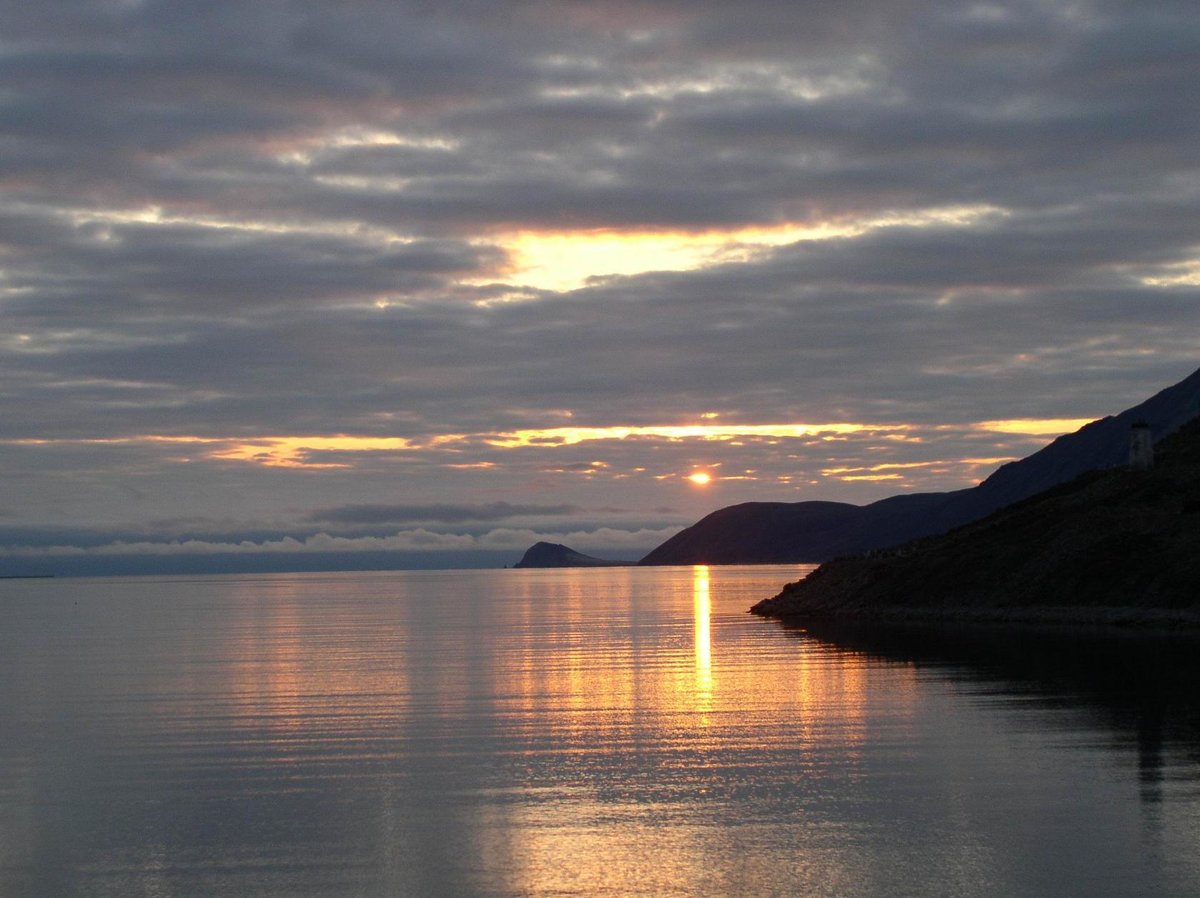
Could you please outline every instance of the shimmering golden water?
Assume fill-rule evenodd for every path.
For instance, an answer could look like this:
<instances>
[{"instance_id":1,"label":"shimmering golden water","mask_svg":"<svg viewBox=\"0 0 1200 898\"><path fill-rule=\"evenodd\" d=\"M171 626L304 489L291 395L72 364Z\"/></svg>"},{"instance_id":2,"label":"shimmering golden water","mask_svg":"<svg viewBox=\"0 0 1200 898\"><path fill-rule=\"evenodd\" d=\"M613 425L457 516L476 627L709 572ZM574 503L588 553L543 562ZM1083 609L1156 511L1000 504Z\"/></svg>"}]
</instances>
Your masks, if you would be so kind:
<instances>
[{"instance_id":1,"label":"shimmering golden water","mask_svg":"<svg viewBox=\"0 0 1200 898\"><path fill-rule=\"evenodd\" d=\"M931 656L800 633L745 614L749 605L801 574L793 567L454 572L6 582L0 588L0 896L271 895L814 895L845 896L1200 895L1200 800L1196 702L1181 694L1151 711L1043 672L1017 677L993 658Z\"/></svg>"}]
</instances>

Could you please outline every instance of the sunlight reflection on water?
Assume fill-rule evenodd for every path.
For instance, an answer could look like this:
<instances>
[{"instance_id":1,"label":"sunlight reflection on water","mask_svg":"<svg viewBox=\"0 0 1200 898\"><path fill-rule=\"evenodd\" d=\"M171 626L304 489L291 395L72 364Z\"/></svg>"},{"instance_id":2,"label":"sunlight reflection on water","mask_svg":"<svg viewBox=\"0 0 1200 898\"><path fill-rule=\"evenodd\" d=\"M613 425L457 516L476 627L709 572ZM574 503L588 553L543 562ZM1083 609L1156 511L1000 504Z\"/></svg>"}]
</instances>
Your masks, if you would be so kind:
<instances>
[{"instance_id":1,"label":"sunlight reflection on water","mask_svg":"<svg viewBox=\"0 0 1200 898\"><path fill-rule=\"evenodd\" d=\"M745 608L800 574L798 568L693 567L42 581L5 585L0 652L0 882L2 895L840 895L1194 895L1200 891L1200 746L1195 666L1183 649L1122 645L1123 670L1095 645L1010 636L796 631L749 616Z\"/></svg>"}]
</instances>

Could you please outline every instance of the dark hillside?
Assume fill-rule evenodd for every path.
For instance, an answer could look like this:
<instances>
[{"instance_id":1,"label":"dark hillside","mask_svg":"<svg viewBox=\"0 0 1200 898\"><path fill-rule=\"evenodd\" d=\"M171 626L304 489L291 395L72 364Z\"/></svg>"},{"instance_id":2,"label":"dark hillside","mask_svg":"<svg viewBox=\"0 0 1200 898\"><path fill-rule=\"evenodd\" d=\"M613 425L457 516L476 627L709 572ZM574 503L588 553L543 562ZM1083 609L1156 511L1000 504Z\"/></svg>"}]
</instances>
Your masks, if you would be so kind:
<instances>
[{"instance_id":1,"label":"dark hillside","mask_svg":"<svg viewBox=\"0 0 1200 898\"><path fill-rule=\"evenodd\" d=\"M922 539L891 550L834 559L752 610L766 616L967 617L1065 618L1200 621L1200 422L1199 418L1159 444L1154 468L1146 472L1122 468L1091 472L944 535Z\"/></svg>"},{"instance_id":2,"label":"dark hillside","mask_svg":"<svg viewBox=\"0 0 1200 898\"><path fill-rule=\"evenodd\" d=\"M1078 431L1060 437L1027 458L1003 465L976 487L952 492L898 495L864 506L825 502L751 503L720 509L663 543L641 560L640 564L720 564L821 562L838 555L888 547L920 537L942 533L1090 471L1123 465L1128 458L1130 426L1138 420L1147 422L1156 441L1200 414L1200 375L1200 371L1127 411L1090 423Z\"/></svg>"}]
</instances>

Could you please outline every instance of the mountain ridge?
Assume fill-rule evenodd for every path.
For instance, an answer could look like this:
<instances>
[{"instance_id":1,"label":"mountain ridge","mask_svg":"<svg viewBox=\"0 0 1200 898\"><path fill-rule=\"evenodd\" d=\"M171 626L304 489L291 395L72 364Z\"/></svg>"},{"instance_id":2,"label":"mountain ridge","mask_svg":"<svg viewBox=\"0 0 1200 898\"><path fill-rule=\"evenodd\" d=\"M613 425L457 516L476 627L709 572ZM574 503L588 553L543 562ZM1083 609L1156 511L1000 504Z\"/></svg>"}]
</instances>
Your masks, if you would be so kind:
<instances>
[{"instance_id":1,"label":"mountain ridge","mask_svg":"<svg viewBox=\"0 0 1200 898\"><path fill-rule=\"evenodd\" d=\"M641 565L819 563L838 556L874 550L949 531L1092 470L1124 464L1128 457L1130 428L1137 420L1146 422L1156 442L1200 414L1200 374L1200 370L1126 411L1093 421L1073 433L1062 435L1028 457L1002 465L976 486L950 492L899 494L863 506L819 501L791 503L753 502L720 508L661 544L637 562Z\"/></svg>"},{"instance_id":2,"label":"mountain ridge","mask_svg":"<svg viewBox=\"0 0 1200 898\"><path fill-rule=\"evenodd\" d=\"M1147 471L1123 467L1088 472L950 532L910 542L895 549L837 558L750 609L758 615L788 619L823 617L977 619L1200 625L1200 421L1199 417L1160 442L1155 465Z\"/></svg>"}]
</instances>

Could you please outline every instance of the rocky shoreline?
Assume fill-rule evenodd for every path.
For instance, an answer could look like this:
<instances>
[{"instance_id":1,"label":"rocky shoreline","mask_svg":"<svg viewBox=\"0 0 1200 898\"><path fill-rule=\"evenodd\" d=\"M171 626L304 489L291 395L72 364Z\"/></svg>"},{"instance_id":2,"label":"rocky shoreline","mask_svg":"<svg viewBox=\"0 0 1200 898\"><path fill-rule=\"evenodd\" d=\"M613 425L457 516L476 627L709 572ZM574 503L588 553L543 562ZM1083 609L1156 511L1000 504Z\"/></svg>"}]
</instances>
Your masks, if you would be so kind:
<instances>
[{"instance_id":1,"label":"rocky shoreline","mask_svg":"<svg viewBox=\"0 0 1200 898\"><path fill-rule=\"evenodd\" d=\"M1187 628L1200 626L1200 418L1158 444L1156 464L1149 470L1112 469L1088 474L943 535L925 538L893 549L834 559L750 609L755 614L794 621L809 618L856 618L865 620L1060 623Z\"/></svg>"},{"instance_id":2,"label":"rocky shoreline","mask_svg":"<svg viewBox=\"0 0 1200 898\"><path fill-rule=\"evenodd\" d=\"M881 608L845 608L815 607L802 604L773 605L785 592L752 606L749 613L793 623L817 620L827 621L850 620L877 623L952 624L1003 624L1045 627L1072 626L1119 627L1161 630L1194 629L1200 634L1200 611L1112 606L1084 607L1074 606L1001 607L981 608L898 605Z\"/></svg>"}]
</instances>

